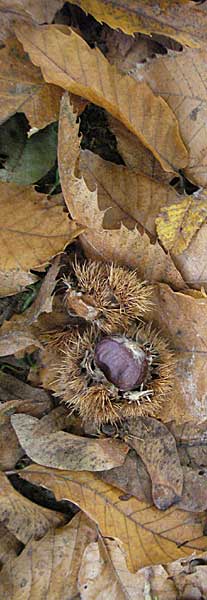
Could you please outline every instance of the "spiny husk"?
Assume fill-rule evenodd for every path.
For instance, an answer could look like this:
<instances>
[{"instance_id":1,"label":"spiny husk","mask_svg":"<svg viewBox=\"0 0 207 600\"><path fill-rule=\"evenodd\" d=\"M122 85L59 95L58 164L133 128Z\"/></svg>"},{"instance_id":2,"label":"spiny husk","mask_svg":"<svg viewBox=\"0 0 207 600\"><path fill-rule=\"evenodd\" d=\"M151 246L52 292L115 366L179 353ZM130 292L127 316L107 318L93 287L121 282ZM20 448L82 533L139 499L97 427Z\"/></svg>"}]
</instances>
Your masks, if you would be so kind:
<instances>
[{"instance_id":1,"label":"spiny husk","mask_svg":"<svg viewBox=\"0 0 207 600\"><path fill-rule=\"evenodd\" d=\"M91 301L92 306L97 309L97 317L92 309L87 313L85 319L96 323L98 327L107 333L117 332L117 327L126 332L130 324L135 318L141 318L152 309L152 286L148 285L147 282L140 281L136 271L131 271L122 267L94 262L89 260L82 263L82 264L75 260L73 277L67 280L68 293L66 293L66 303L72 290L77 292L77 301L86 298L86 303Z\"/></svg>"},{"instance_id":2,"label":"spiny husk","mask_svg":"<svg viewBox=\"0 0 207 600\"><path fill-rule=\"evenodd\" d=\"M148 324L138 326L134 324L128 332L126 337L135 340L150 356L149 376L144 386L140 386L140 389L122 393L111 383L107 380L102 372L94 366L93 359L95 346L102 336L99 329L94 325L88 326L82 336L77 330L68 335L68 341L64 343L60 357L59 365L54 366L56 377L53 386L57 395L67 404L71 412L77 410L84 421L91 420L99 426L104 423L115 423L130 417L147 416L160 417L163 403L169 401L173 382L174 366L175 362L166 340Z\"/></svg>"}]
</instances>

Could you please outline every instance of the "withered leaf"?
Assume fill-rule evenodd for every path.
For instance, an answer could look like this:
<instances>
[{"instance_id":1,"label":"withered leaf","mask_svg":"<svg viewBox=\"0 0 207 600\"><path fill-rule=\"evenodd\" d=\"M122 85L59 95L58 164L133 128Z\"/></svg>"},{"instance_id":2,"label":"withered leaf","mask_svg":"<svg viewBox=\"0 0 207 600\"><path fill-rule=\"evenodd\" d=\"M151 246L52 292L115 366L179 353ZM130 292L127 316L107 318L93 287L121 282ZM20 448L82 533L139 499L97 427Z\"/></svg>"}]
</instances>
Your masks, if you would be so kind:
<instances>
[{"instance_id":1,"label":"withered leaf","mask_svg":"<svg viewBox=\"0 0 207 600\"><path fill-rule=\"evenodd\" d=\"M207 546L207 541L203 533L203 524L204 516L202 512L199 515L178 510L174 506L162 513L155 508L134 498L126 500L120 500L120 491L100 480L95 473L51 470L36 464L25 469L21 476L30 482L48 487L55 495L57 499L65 498L72 501L84 510L99 526L101 533L106 536L119 538L124 544L127 556L128 567L133 571L141 567L180 558L190 554L194 550L204 550Z\"/></svg>"},{"instance_id":2,"label":"withered leaf","mask_svg":"<svg viewBox=\"0 0 207 600\"><path fill-rule=\"evenodd\" d=\"M156 33L174 38L184 44L192 46L198 46L202 43L206 43L206 8L193 2L189 4L188 0L159 0L155 3L149 0L145 0L141 5L135 0L116 0L112 3L105 0L75 0L74 3L94 16L98 21L107 23L111 27L115 29L119 28L126 33L131 34L135 32L140 31L146 34Z\"/></svg>"},{"instance_id":3,"label":"withered leaf","mask_svg":"<svg viewBox=\"0 0 207 600\"><path fill-rule=\"evenodd\" d=\"M0 568L1 568L3 564L7 563L9 559L14 558L16 557L19 552L21 548L21 544L14 535L7 530L1 523L0 525Z\"/></svg>"},{"instance_id":4,"label":"withered leaf","mask_svg":"<svg viewBox=\"0 0 207 600\"><path fill-rule=\"evenodd\" d=\"M102 471L98 473L98 477L109 484L124 491L125 495L130 496L135 496L138 500L146 502L151 504L153 501L151 491L151 480L149 475L143 462L134 450L130 450L125 459L124 463L119 467L115 467L107 471ZM120 494L121 498L123 495Z\"/></svg>"},{"instance_id":5,"label":"withered leaf","mask_svg":"<svg viewBox=\"0 0 207 600\"><path fill-rule=\"evenodd\" d=\"M3 271L7 271L19 268L23 270L27 270L47 263L50 258L64 249L65 245L74 239L78 233L78 229L76 224L68 221L68 216L63 211L63 207L61 203L54 205L47 198L44 194L39 194L29 186L18 186L14 184L10 184L0 183L1 198L0 203L2 217L0 231L0 267Z\"/></svg>"},{"instance_id":6,"label":"withered leaf","mask_svg":"<svg viewBox=\"0 0 207 600\"><path fill-rule=\"evenodd\" d=\"M78 573L84 551L88 544L95 540L97 535L96 528L83 513L78 513L66 526L56 529L51 528L40 541L30 540L25 548L19 556L5 564L0 575L0 594L2 600L10 599L15 600L24 593L24 598L29 600L29 598L38 598L38 600L53 600L56 598L63 600L79 599L77 584Z\"/></svg>"},{"instance_id":7,"label":"withered leaf","mask_svg":"<svg viewBox=\"0 0 207 600\"><path fill-rule=\"evenodd\" d=\"M201 225L206 221L207 215L207 193L204 189L200 194L193 195L183 199L175 204L162 208L160 214L156 219L156 228L158 236L165 249L171 251L175 256L181 254L188 246L193 237Z\"/></svg>"},{"instance_id":8,"label":"withered leaf","mask_svg":"<svg viewBox=\"0 0 207 600\"><path fill-rule=\"evenodd\" d=\"M88 189L83 179L76 178L75 167L79 152L78 126L76 122L76 117L73 113L67 94L65 94L61 104L59 137L58 156L61 184L65 200L72 217L82 223L86 232L81 236L81 240L87 254L91 258L112 261L137 269L142 278L152 281L164 281L169 282L177 289L185 287L184 281L175 267L171 258L161 247L158 243L151 244L147 234L142 235L135 229L131 232L122 224L118 230L103 230L103 216L98 207L97 196L97 189L92 191ZM70 138L70 144L67 143Z\"/></svg>"},{"instance_id":9,"label":"withered leaf","mask_svg":"<svg viewBox=\"0 0 207 600\"><path fill-rule=\"evenodd\" d=\"M41 426L41 421L31 416L23 414L21 414L11 416L11 421L19 441L27 454L33 461L39 464L54 468L63 469L97 471L105 469L110 469L123 463L128 450L128 445L118 440L98 439L92 439L71 434L67 432L55 430L47 432L46 419L44 430Z\"/></svg>"},{"instance_id":10,"label":"withered leaf","mask_svg":"<svg viewBox=\"0 0 207 600\"><path fill-rule=\"evenodd\" d=\"M8 296L17 294L18 292L22 292L29 285L33 284L38 280L37 276L31 273L19 270L13 270L6 272L0 271L0 297Z\"/></svg>"},{"instance_id":11,"label":"withered leaf","mask_svg":"<svg viewBox=\"0 0 207 600\"><path fill-rule=\"evenodd\" d=\"M28 52L34 64L41 67L43 75L46 81L54 83L103 107L115 117L122 121L128 129L135 133L146 147L150 149L166 171L175 171L185 166L187 162L188 153L180 136L177 120L165 101L160 97L154 95L148 85L136 81L127 75L123 77L105 58L97 48L91 49L83 39L73 31L66 27L53 25L39 28L31 25L28 32L28 26L21 24L16 30L17 37L23 43L24 49ZM159 119L162 113L162 120Z\"/></svg>"},{"instance_id":12,"label":"withered leaf","mask_svg":"<svg viewBox=\"0 0 207 600\"><path fill-rule=\"evenodd\" d=\"M132 419L127 422L127 430L125 438L129 445L134 448L144 463L151 478L152 484L152 495L155 505L160 509L165 509L170 507L174 503L179 501L182 495L183 483L183 473L176 447L175 439L164 424L153 418L147 417L142 417L138 419Z\"/></svg>"},{"instance_id":13,"label":"withered leaf","mask_svg":"<svg viewBox=\"0 0 207 600\"><path fill-rule=\"evenodd\" d=\"M24 112L27 117L31 127L42 128L58 119L61 94L61 90L56 86L47 84L44 80L39 69L29 62L27 57L21 45L15 37L12 37L6 41L6 46L0 50L0 81L1 85L0 96L0 121L1 123L10 117L16 112Z\"/></svg>"},{"instance_id":14,"label":"withered leaf","mask_svg":"<svg viewBox=\"0 0 207 600\"><path fill-rule=\"evenodd\" d=\"M10 374L4 373L0 370L0 401L3 402L15 400L25 400L28 402L30 401L36 403L36 406L44 404L46 413L52 407L52 403L49 394L45 390L31 386Z\"/></svg>"},{"instance_id":15,"label":"withered leaf","mask_svg":"<svg viewBox=\"0 0 207 600\"><path fill-rule=\"evenodd\" d=\"M205 222L192 239L187 249L182 252L179 256L173 256L174 262L181 273L184 279L191 287L199 289L203 288L207 291L207 263L206 259L207 247L207 225Z\"/></svg>"},{"instance_id":16,"label":"withered leaf","mask_svg":"<svg viewBox=\"0 0 207 600\"><path fill-rule=\"evenodd\" d=\"M154 289L154 296L155 308L153 313L153 317L157 325L164 333L174 349L176 361L176 369L171 400L165 404L162 415L163 421L175 420L178 422L183 423L193 418L201 420L206 418L206 404L207 400L206 393L206 339L207 311L207 298L198 292L195 298L192 293L173 292L166 284L158 284Z\"/></svg>"},{"instance_id":17,"label":"withered leaf","mask_svg":"<svg viewBox=\"0 0 207 600\"><path fill-rule=\"evenodd\" d=\"M64 515L55 511L39 506L18 493L12 486L6 476L0 471L0 520L17 539L26 544L32 536L37 539L42 537L48 529L64 523L65 519Z\"/></svg>"}]
</instances>

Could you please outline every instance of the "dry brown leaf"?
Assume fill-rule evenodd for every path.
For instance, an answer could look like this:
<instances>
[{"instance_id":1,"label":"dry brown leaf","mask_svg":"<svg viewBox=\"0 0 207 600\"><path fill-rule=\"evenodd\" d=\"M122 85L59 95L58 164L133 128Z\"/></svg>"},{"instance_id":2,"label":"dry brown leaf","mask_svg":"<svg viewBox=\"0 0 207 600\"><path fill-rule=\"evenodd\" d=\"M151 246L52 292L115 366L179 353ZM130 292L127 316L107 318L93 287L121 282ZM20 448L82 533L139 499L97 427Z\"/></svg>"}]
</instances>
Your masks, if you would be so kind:
<instances>
[{"instance_id":1,"label":"dry brown leaf","mask_svg":"<svg viewBox=\"0 0 207 600\"><path fill-rule=\"evenodd\" d=\"M91 49L81 37L67 27L53 25L39 28L31 25L28 31L27 25L21 24L16 31L17 36L30 56L34 64L41 67L45 80L60 86L71 92L75 93L104 108L114 116L123 122L127 128L137 135L144 145L151 150L166 171L176 171L187 165L188 154L179 133L178 123L173 113L163 99L154 95L148 85L136 81L127 75L123 77L105 58L97 48Z\"/></svg>"},{"instance_id":2,"label":"dry brown leaf","mask_svg":"<svg viewBox=\"0 0 207 600\"><path fill-rule=\"evenodd\" d=\"M5 321L2 326L0 331L1 335L0 340L0 355L7 355L18 352L25 348L37 347L42 348L42 344L38 338L38 332L31 326L37 321L40 314L50 312L52 311L53 298L52 294L56 284L56 280L60 267L60 256L57 256L45 277L37 297L29 309L22 314L18 315L14 315L10 321Z\"/></svg>"},{"instance_id":3,"label":"dry brown leaf","mask_svg":"<svg viewBox=\"0 0 207 600\"><path fill-rule=\"evenodd\" d=\"M184 44L192 46L198 46L202 43L206 44L206 22L207 18L205 6L200 6L192 1L189 5L188 0L159 0L155 3L150 0L146 0L141 4L134 0L113 0L113 3L107 0L74 0L74 3L79 6L88 13L92 14L96 20L107 23L111 27L116 29L119 28L126 33L131 34L138 31L148 34L156 33L174 38Z\"/></svg>"},{"instance_id":4,"label":"dry brown leaf","mask_svg":"<svg viewBox=\"0 0 207 600\"><path fill-rule=\"evenodd\" d=\"M204 552L197 560L193 555L191 558L166 564L164 567L162 565L152 566L143 568L133 574L128 571L122 546L117 541L108 539L103 540L99 539L98 542L91 542L85 550L80 569L78 579L78 585L82 600L106 600L105 589L108 597L114 600L162 600L177 600L178 596L184 600L205 598L207 591L206 581L207 575L207 556Z\"/></svg>"},{"instance_id":5,"label":"dry brown leaf","mask_svg":"<svg viewBox=\"0 0 207 600\"><path fill-rule=\"evenodd\" d=\"M30 186L26 187L13 184L4 183L0 183L1 201L0 200L1 216L0 239L0 268L4 271L20 268L22 270L27 270L47 263L50 258L59 252L78 235L81 229L76 223L68 221L68 216L63 211L62 205L53 206L44 194L40 194L33 190Z\"/></svg>"},{"instance_id":6,"label":"dry brown leaf","mask_svg":"<svg viewBox=\"0 0 207 600\"><path fill-rule=\"evenodd\" d=\"M144 464L135 451L131 450L127 455L124 462L120 467L116 467L106 471L99 472L98 477L107 483L124 491L124 494L120 494L120 497L127 499L131 496L135 496L139 501L151 504L153 503L151 491L151 480Z\"/></svg>"},{"instance_id":7,"label":"dry brown leaf","mask_svg":"<svg viewBox=\"0 0 207 600\"><path fill-rule=\"evenodd\" d=\"M8 531L1 523L0 525L0 568L1 570L3 564L7 563L9 559L11 559L15 558L21 549L21 543L17 540L15 536Z\"/></svg>"},{"instance_id":8,"label":"dry brown leaf","mask_svg":"<svg viewBox=\"0 0 207 600\"><path fill-rule=\"evenodd\" d=\"M158 237L165 249L172 252L174 256L180 255L183 251L187 249L193 237L202 224L206 221L207 215L207 193L204 189L201 193L190 196L188 196L180 201L167 207L163 207L159 215L156 219L156 228Z\"/></svg>"},{"instance_id":9,"label":"dry brown leaf","mask_svg":"<svg viewBox=\"0 0 207 600\"><path fill-rule=\"evenodd\" d=\"M28 415L20 414L11 416L11 421L21 446L32 461L44 466L61 469L97 471L105 469L110 469L123 463L128 451L128 445L118 440L110 439L92 439L75 435L62 431L55 430L47 432L46 426L42 432L41 423L38 419Z\"/></svg>"},{"instance_id":10,"label":"dry brown leaf","mask_svg":"<svg viewBox=\"0 0 207 600\"><path fill-rule=\"evenodd\" d=\"M65 518L63 514L51 510L38 505L34 503L18 493L13 487L5 475L0 471L0 520L7 528L19 540L25 544L33 537L36 539L43 537L47 530L58 525L64 524Z\"/></svg>"},{"instance_id":11,"label":"dry brown leaf","mask_svg":"<svg viewBox=\"0 0 207 600\"><path fill-rule=\"evenodd\" d=\"M200 297L194 297L189 294L184 294L180 292L174 292L166 285L162 284L158 284L155 289L154 296L155 305L154 314L154 318L158 327L164 332L175 350L175 356L177 363L176 371L174 381L172 400L165 405L162 416L164 421L175 420L181 423L193 419L201 420L206 418L207 404L206 387L207 383L206 376L206 355L207 298L200 294Z\"/></svg>"},{"instance_id":12,"label":"dry brown leaf","mask_svg":"<svg viewBox=\"0 0 207 600\"><path fill-rule=\"evenodd\" d=\"M194 469L202 470L202 468L207 468L207 421L204 421L200 423L188 422L181 425L175 423L175 422L166 424L169 430L170 430L176 440L178 451L182 465L190 467Z\"/></svg>"},{"instance_id":13,"label":"dry brown leaf","mask_svg":"<svg viewBox=\"0 0 207 600\"><path fill-rule=\"evenodd\" d=\"M51 470L34 464L21 472L21 476L32 483L42 485L52 490L57 499L66 499L70 500L82 508L99 526L103 536L119 538L123 542L126 551L128 567L134 571L143 566L155 564L184 557L190 554L194 550L205 550L207 546L207 539L203 534L203 523L204 516L201 512L199 515L178 510L174 506L162 513L156 508L141 502L134 498L125 501L120 499L120 491L99 480L94 473Z\"/></svg>"},{"instance_id":14,"label":"dry brown leaf","mask_svg":"<svg viewBox=\"0 0 207 600\"><path fill-rule=\"evenodd\" d=\"M164 183L169 182L173 177L173 173L166 173L150 151L140 142L140 140L119 121L108 114L107 117L108 124L110 129L116 137L117 145L117 149L123 160L127 168L140 174L140 173L148 177L153 178L153 180Z\"/></svg>"},{"instance_id":15,"label":"dry brown leaf","mask_svg":"<svg viewBox=\"0 0 207 600\"><path fill-rule=\"evenodd\" d=\"M17 270L13 270L6 272L0 271L0 297L15 295L16 294L23 291L27 286L32 284L39 280L37 276L31 273L23 271Z\"/></svg>"},{"instance_id":16,"label":"dry brown leaf","mask_svg":"<svg viewBox=\"0 0 207 600\"><path fill-rule=\"evenodd\" d=\"M152 237L156 235L155 220L161 210L164 211L164 204L170 205L178 202L178 198L177 194L173 188L169 186L156 181L139 173L133 173L123 165L116 165L87 150L80 152L80 157L78 165L79 169L79 174L84 177L84 181L91 192L96 191L99 210L103 212L103 221L102 228L108 230L119 229L122 223L127 229L132 230L137 226L142 233L144 229ZM205 218L204 212L204 199L202 205L203 219ZM166 245L166 250L170 249Z\"/></svg>"},{"instance_id":17,"label":"dry brown leaf","mask_svg":"<svg viewBox=\"0 0 207 600\"><path fill-rule=\"evenodd\" d=\"M187 249L180 255L174 257L174 262L181 273L186 283L195 288L201 289L202 287L207 290L207 263L206 259L207 251L207 225L205 222L191 241Z\"/></svg>"},{"instance_id":18,"label":"dry brown leaf","mask_svg":"<svg viewBox=\"0 0 207 600\"><path fill-rule=\"evenodd\" d=\"M127 230L122 224L120 229L112 231L104 231L102 226L103 216L98 207L97 200L97 190L91 191L87 188L83 179L78 179L74 174L76 162L79 152L78 126L76 122L76 117L73 113L67 94L65 94L61 103L60 122L58 155L61 184L65 200L72 217L82 223L86 231L80 238L87 253L91 258L111 261L134 268L138 269L140 276L151 281L165 281L170 283L177 289L182 289L185 285L183 280L173 263L172 259L164 251L158 243L150 244L149 238L146 234L142 235L136 230L132 231ZM70 144L67 143L70 138Z\"/></svg>"},{"instance_id":19,"label":"dry brown leaf","mask_svg":"<svg viewBox=\"0 0 207 600\"><path fill-rule=\"evenodd\" d=\"M159 509L165 509L170 507L174 503L179 501L182 495L183 483L183 473L178 454L174 437L169 431L166 426L155 419L150 417L142 418L142 417L137 420L130 419L127 423L127 430L125 438L129 445L134 448L144 463L151 478L152 484L152 495L154 503Z\"/></svg>"},{"instance_id":20,"label":"dry brown leaf","mask_svg":"<svg viewBox=\"0 0 207 600\"><path fill-rule=\"evenodd\" d=\"M36 403L36 406L40 405L44 405L46 413L52 407L52 403L49 394L45 390L31 386L9 374L4 373L0 370L0 401L3 402L14 400L24 400L28 402L30 401Z\"/></svg>"},{"instance_id":21,"label":"dry brown leaf","mask_svg":"<svg viewBox=\"0 0 207 600\"><path fill-rule=\"evenodd\" d=\"M51 403L48 399L41 401L32 400L28 398L26 401L16 400L7 401L0 405L0 470L7 470L14 469L17 462L24 455L24 451L19 442L17 436L11 423L11 416L17 413L26 413L25 416L28 414L38 418L42 417L51 407Z\"/></svg>"},{"instance_id":22,"label":"dry brown leaf","mask_svg":"<svg viewBox=\"0 0 207 600\"><path fill-rule=\"evenodd\" d=\"M57 120L59 115L59 105L62 92L57 86L49 85L45 83L40 70L30 63L21 45L15 37L6 41L6 47L0 50L0 121L1 123L12 116L16 112L24 112L27 117L31 127L42 128L52 122Z\"/></svg>"},{"instance_id":23,"label":"dry brown leaf","mask_svg":"<svg viewBox=\"0 0 207 600\"><path fill-rule=\"evenodd\" d=\"M25 13L32 17L37 23L50 23L53 19L57 10L61 8L63 4L63 0L50 0L48 3L48 0L36 0L35 3L31 0L1 0L0 5L0 9L3 9L6 13L6 11L11 12L13 11L17 19L19 13L23 15Z\"/></svg>"},{"instance_id":24,"label":"dry brown leaf","mask_svg":"<svg viewBox=\"0 0 207 600\"><path fill-rule=\"evenodd\" d=\"M153 60L144 64L135 65L133 72L134 77L139 80L147 82L155 93L164 98L177 117L182 137L189 151L189 161L184 170L185 176L194 182L197 186L207 186L207 123L206 117L207 111L207 100L206 67L207 53L205 49L198 50L186 48L181 52L177 52L169 53L164 56L158 56Z\"/></svg>"},{"instance_id":25,"label":"dry brown leaf","mask_svg":"<svg viewBox=\"0 0 207 600\"><path fill-rule=\"evenodd\" d=\"M97 533L93 523L82 513L78 513L70 522L69 524L56 530L52 529L39 541L31 540L22 552L19 557L5 564L0 574L0 592L1 600L16 600L21 597L25 600L74 600L79 598L77 583L78 573L85 548L91 542L96 539Z\"/></svg>"},{"instance_id":26,"label":"dry brown leaf","mask_svg":"<svg viewBox=\"0 0 207 600\"><path fill-rule=\"evenodd\" d=\"M102 540L100 538L98 542L91 542L85 550L80 569L78 579L78 586L81 596L81 600L105 600L105 598L110 598L114 600L142 600L153 599L166 600L176 600L176 587L172 580L168 578L168 573L161 565L153 567L146 567L134 573L130 573L127 567L124 553L122 545L118 541L108 539Z\"/></svg>"}]
</instances>

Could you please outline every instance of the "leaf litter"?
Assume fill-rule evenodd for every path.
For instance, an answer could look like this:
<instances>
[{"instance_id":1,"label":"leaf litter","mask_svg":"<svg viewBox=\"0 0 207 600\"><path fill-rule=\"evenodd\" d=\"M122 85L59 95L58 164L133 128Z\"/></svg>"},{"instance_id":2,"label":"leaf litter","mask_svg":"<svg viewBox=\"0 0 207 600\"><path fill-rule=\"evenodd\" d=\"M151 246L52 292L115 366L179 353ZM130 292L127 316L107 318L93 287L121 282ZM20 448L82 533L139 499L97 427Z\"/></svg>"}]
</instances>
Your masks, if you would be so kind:
<instances>
[{"instance_id":1,"label":"leaf litter","mask_svg":"<svg viewBox=\"0 0 207 600\"><path fill-rule=\"evenodd\" d=\"M0 50L0 118L1 234L1 296L6 303L39 279L37 290L22 313L15 314L15 302L1 326L0 405L1 488L0 499L0 597L15 600L24 586L25 598L77 597L86 600L110 598L147 598L206 597L206 510L207 506L205 334L206 288L206 70L206 3L167 2L143 3L80 0L65 8L60 1L32 3L28 0L13 2L6 0L0 7L3 45ZM84 255L89 259L118 264L137 271L139 277L153 285L153 307L149 317L169 341L176 361L172 394L165 402L161 419L142 417L97 429L93 421L84 424L75 412L72 416L53 394L52 362L59 359L62 342L69 340L75 326L80 332L84 322L67 308L65 300L66 283L70 277L72 263ZM58 146L55 138L51 158L48 152L46 136L57 120L58 124ZM16 367L32 351L33 362L27 370ZM94 126L89 114L96 114ZM62 194L56 194L60 181ZM38 191L31 186L38 181Z\"/></svg>"}]
</instances>

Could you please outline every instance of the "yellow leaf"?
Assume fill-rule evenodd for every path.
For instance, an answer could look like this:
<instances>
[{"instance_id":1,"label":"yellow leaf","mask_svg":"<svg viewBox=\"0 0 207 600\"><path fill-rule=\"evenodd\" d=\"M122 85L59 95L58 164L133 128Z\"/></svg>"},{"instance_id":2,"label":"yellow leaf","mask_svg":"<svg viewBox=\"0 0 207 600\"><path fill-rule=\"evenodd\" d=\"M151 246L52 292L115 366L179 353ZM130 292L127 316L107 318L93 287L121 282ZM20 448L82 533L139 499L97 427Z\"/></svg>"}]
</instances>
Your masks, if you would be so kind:
<instances>
[{"instance_id":1,"label":"yellow leaf","mask_svg":"<svg viewBox=\"0 0 207 600\"><path fill-rule=\"evenodd\" d=\"M144 566L174 560L191 554L193 550L203 550L207 548L207 539L203 535L202 523L205 518L203 514L197 515L179 510L174 506L163 512L132 497L128 501L120 499L120 490L112 487L104 482L99 480L96 475L88 472L77 472L52 470L34 465L23 470L22 477L35 484L42 485L52 490L58 500L63 498L71 501L78 505L90 517L99 525L102 535L117 538L123 542L126 552L128 568L133 571Z\"/></svg>"},{"instance_id":2,"label":"yellow leaf","mask_svg":"<svg viewBox=\"0 0 207 600\"><path fill-rule=\"evenodd\" d=\"M163 99L154 95L148 85L136 81L128 76L122 76L106 59L97 48L91 49L82 38L65 26L54 26L38 27L21 24L16 30L17 36L35 64L41 67L44 78L49 82L57 84L69 91L82 96L104 108L114 116L120 120L136 135L146 147L150 149L166 171L175 171L185 166L187 162L187 151L180 136L178 124L173 113Z\"/></svg>"},{"instance_id":3,"label":"yellow leaf","mask_svg":"<svg viewBox=\"0 0 207 600\"><path fill-rule=\"evenodd\" d=\"M79 6L88 13L92 14L98 21L107 23L111 27L116 29L119 28L126 33L131 34L138 31L147 34L156 33L174 38L184 44L192 46L199 46L202 42L206 43L206 15L205 10L193 3L189 4L188 0L159 0L155 2L148 0L137 2L137 0L100 0L74 0L74 3Z\"/></svg>"},{"instance_id":4,"label":"yellow leaf","mask_svg":"<svg viewBox=\"0 0 207 600\"><path fill-rule=\"evenodd\" d=\"M207 217L207 192L203 191L199 195L189 196L177 203L163 208L160 214L156 219L156 227L158 236L166 250L170 250L175 256L181 254L188 246L194 235Z\"/></svg>"},{"instance_id":5,"label":"yellow leaf","mask_svg":"<svg viewBox=\"0 0 207 600\"><path fill-rule=\"evenodd\" d=\"M46 195L37 193L32 187L20 186L14 184L2 183L0 185L1 198L0 201L1 217L0 236L0 268L4 271L15 269L27 270L47 263L51 257L59 252L78 235L83 228L72 222L69 222L67 214L63 212L63 206L56 201L55 205L52 200L47 199Z\"/></svg>"},{"instance_id":6,"label":"yellow leaf","mask_svg":"<svg viewBox=\"0 0 207 600\"><path fill-rule=\"evenodd\" d=\"M16 38L12 38L6 41L6 46L0 50L0 121L2 122L10 117L16 112L24 112L29 120L31 127L43 128L50 123L58 119L61 91L58 87L49 85L43 80L40 70L30 63L21 45Z\"/></svg>"}]
</instances>

